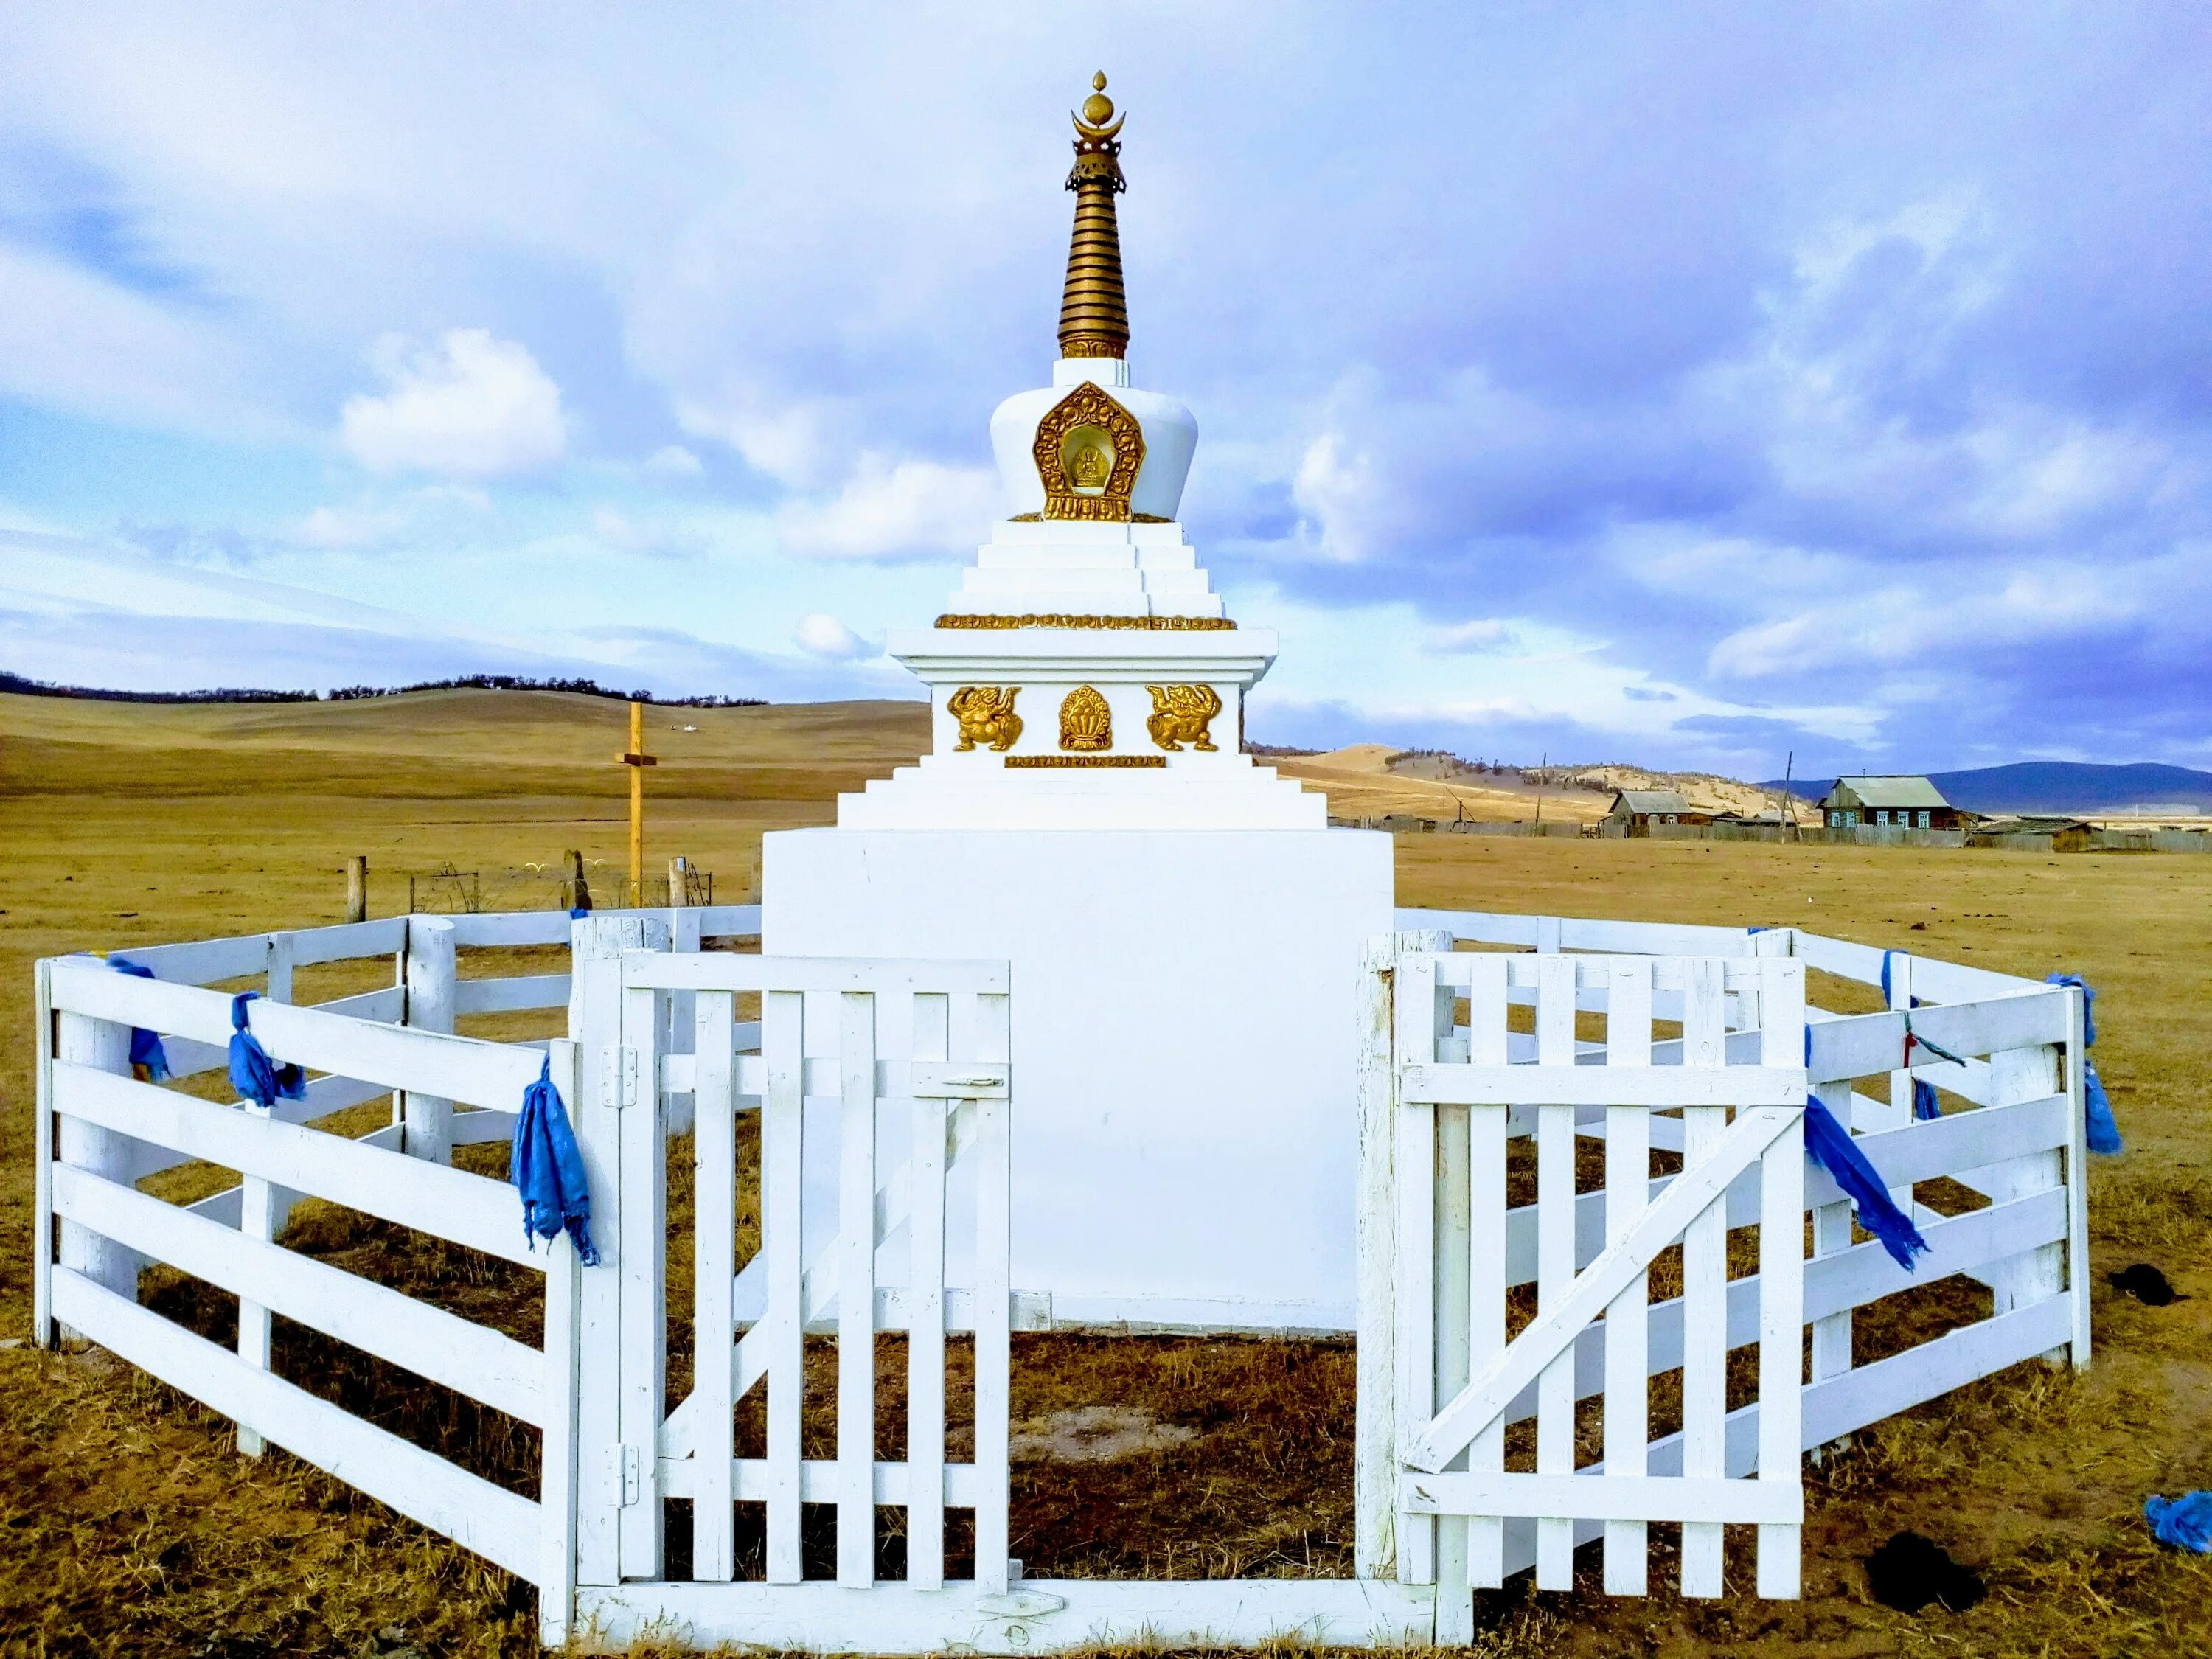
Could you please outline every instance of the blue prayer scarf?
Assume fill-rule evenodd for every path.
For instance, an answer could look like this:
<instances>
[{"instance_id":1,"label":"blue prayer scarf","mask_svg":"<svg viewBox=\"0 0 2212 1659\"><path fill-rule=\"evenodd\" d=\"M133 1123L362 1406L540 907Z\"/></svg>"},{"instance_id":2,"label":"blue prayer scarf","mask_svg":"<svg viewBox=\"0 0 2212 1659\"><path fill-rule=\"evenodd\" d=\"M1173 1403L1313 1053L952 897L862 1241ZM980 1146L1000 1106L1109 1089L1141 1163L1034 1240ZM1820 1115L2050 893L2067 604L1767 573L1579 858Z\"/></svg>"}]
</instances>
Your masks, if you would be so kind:
<instances>
[{"instance_id":1,"label":"blue prayer scarf","mask_svg":"<svg viewBox=\"0 0 2212 1659\"><path fill-rule=\"evenodd\" d=\"M1890 1197L1879 1176L1851 1137L1824 1104L1814 1099L1807 1104L1804 1126L1806 1153L1827 1171L1856 1206L1857 1223L1877 1240L1902 1268L1913 1270L1916 1255L1929 1249L1925 1239Z\"/></svg>"},{"instance_id":2,"label":"blue prayer scarf","mask_svg":"<svg viewBox=\"0 0 2212 1659\"><path fill-rule=\"evenodd\" d=\"M156 1084L167 1082L172 1075L159 1035L147 1028L131 1027L129 1060L134 1075L141 1080ZM121 958L108 958L108 965L119 973L151 981L157 977L151 969Z\"/></svg>"},{"instance_id":3,"label":"blue prayer scarf","mask_svg":"<svg viewBox=\"0 0 2212 1659\"><path fill-rule=\"evenodd\" d=\"M2197 1490L2172 1501L2155 1495L2145 1501L2145 1513L2155 1536L2163 1543L2201 1553L2212 1553L2212 1492Z\"/></svg>"},{"instance_id":4,"label":"blue prayer scarf","mask_svg":"<svg viewBox=\"0 0 2212 1659\"><path fill-rule=\"evenodd\" d=\"M240 1097L267 1110L278 1097L296 1101L305 1098L306 1080L303 1068L295 1064L276 1065L248 1027L247 1006L258 994L248 991L233 997L232 1017L234 1033L228 1045L228 1077Z\"/></svg>"},{"instance_id":5,"label":"blue prayer scarf","mask_svg":"<svg viewBox=\"0 0 2212 1659\"><path fill-rule=\"evenodd\" d=\"M2085 1054L2079 1057L2084 1086L2087 1144L2090 1152L2107 1155L2120 1153L2124 1146L2106 1093L2094 1066ZM2084 1020L2083 1043L2085 1050L2096 1042L2094 1018L2094 991L2081 975L2054 973L2047 975L2046 983L2080 989L2083 992Z\"/></svg>"},{"instance_id":6,"label":"blue prayer scarf","mask_svg":"<svg viewBox=\"0 0 2212 1659\"><path fill-rule=\"evenodd\" d=\"M584 1164L557 1089L550 1078L550 1055L542 1067L539 1079L527 1087L513 1133L509 1178L521 1196L526 1240L554 1237L566 1226L583 1266L599 1266L601 1258L589 1235L590 1200Z\"/></svg>"}]
</instances>

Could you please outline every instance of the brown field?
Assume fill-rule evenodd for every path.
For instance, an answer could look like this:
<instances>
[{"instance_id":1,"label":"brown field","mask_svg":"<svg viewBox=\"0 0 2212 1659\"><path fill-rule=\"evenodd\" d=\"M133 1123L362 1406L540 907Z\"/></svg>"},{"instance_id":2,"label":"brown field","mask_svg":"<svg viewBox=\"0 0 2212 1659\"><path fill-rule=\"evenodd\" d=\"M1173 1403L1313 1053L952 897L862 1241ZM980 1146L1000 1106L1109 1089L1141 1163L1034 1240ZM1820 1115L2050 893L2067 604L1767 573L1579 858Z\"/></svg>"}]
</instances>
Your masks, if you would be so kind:
<instances>
[{"instance_id":1,"label":"brown field","mask_svg":"<svg viewBox=\"0 0 2212 1659\"><path fill-rule=\"evenodd\" d=\"M2139 1518L2142 1496L2212 1485L2212 1186L2202 1091L2212 1052L2212 859L1418 836L1399 844L1399 893L1407 903L1730 923L1789 922L2036 976L2063 966L2099 986L2100 1060L2130 1149L2092 1171L2097 1364L2079 1379L2028 1365L1881 1425L1810 1474L1804 1601L1759 1603L1736 1558L1723 1601L1608 1601L1588 1576L1571 1596L1509 1589L1486 1606L1484 1654L2182 1654L2212 1651L2212 1563L2156 1546ZM179 708L0 697L0 1337L27 1329L32 962L38 956L337 920L346 854L369 856L374 914L404 903L403 870L548 863L572 846L616 867L623 855L621 704L532 694L441 693L362 704ZM222 1421L95 1353L55 1356L15 1345L0 1355L0 1655L522 1654L532 1650L532 1592L281 1453L240 1460ZM1341 1572L1349 1543L1350 1350L1343 1345L1060 1338L1018 1342L1015 1411L1044 1454L1073 1413L1103 1407L1164 1426L1123 1458L1085 1463L1040 1454L1017 1463L1016 1549L1034 1573ZM651 712L651 861L680 852L716 873L718 897L750 885L763 830L827 821L835 793L913 755L926 738L919 704ZM496 1479L519 1479L532 1449L506 1421L281 1324L278 1361L288 1375ZM459 1253L307 1205L286 1242L528 1334L521 1293ZM1967 1613L1899 1614L1871 1602L1862 1562L1871 1544L1905 1527L1929 1534L1987 1576L1990 1598ZM2137 1259L2158 1263L2192 1299L2159 1310L2114 1296L2101 1274ZM224 1300L157 1271L146 1294L170 1315L220 1334ZM1929 1311L1862 1317L1862 1357Z\"/></svg>"}]
</instances>

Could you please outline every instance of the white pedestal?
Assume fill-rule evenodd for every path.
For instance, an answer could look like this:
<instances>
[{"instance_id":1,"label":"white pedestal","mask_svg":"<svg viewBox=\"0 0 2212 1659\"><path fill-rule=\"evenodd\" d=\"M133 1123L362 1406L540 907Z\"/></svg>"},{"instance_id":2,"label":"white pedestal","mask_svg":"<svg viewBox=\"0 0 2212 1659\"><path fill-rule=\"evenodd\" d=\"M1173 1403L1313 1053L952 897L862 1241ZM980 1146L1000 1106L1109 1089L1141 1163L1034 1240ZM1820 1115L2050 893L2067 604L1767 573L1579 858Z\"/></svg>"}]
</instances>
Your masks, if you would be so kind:
<instances>
[{"instance_id":1,"label":"white pedestal","mask_svg":"<svg viewBox=\"0 0 2212 1659\"><path fill-rule=\"evenodd\" d=\"M1015 1285L1052 1292L1058 1322L1213 1328L1348 1329L1353 1325L1356 1006L1362 945L1392 926L1393 852L1388 836L1346 830L807 830L773 833L763 839L763 951L772 954L996 958L1012 962Z\"/></svg>"}]
</instances>

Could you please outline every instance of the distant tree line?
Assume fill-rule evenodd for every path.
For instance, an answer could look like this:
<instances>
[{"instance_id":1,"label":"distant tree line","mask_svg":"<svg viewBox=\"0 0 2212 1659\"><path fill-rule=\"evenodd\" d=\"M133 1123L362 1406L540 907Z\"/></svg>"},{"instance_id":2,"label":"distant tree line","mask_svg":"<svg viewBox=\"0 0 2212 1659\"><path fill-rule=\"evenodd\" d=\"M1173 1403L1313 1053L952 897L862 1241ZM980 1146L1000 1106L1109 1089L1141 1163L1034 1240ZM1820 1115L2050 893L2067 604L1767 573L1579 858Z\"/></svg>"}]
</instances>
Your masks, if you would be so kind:
<instances>
[{"instance_id":1,"label":"distant tree line","mask_svg":"<svg viewBox=\"0 0 2212 1659\"><path fill-rule=\"evenodd\" d=\"M333 689L326 692L248 688L217 688L172 692L145 692L74 686L35 680L0 669L0 691L23 695L157 704L247 703L287 703L320 701L349 701L445 689L555 691L674 707L720 708L763 706L764 699L732 696L664 697L642 690L624 691L605 687L586 678L537 678L507 675L462 676L390 687L359 685Z\"/></svg>"}]
</instances>

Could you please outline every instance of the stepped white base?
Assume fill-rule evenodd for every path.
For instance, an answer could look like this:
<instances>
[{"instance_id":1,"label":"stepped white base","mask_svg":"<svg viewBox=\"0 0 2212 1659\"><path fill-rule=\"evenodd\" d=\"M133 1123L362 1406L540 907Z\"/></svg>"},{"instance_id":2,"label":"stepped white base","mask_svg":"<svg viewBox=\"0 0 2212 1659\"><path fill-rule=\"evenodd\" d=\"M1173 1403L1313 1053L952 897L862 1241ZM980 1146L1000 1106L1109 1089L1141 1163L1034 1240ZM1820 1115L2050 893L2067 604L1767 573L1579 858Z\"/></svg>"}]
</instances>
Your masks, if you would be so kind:
<instances>
[{"instance_id":1,"label":"stepped white base","mask_svg":"<svg viewBox=\"0 0 2212 1659\"><path fill-rule=\"evenodd\" d=\"M1014 1284L1050 1292L1057 1321L1234 1328L1349 1329L1353 1319L1356 1012L1362 945L1392 927L1393 874L1390 838L1358 831L871 832L842 829L776 832L763 838L763 951L775 954L1008 959L1012 963Z\"/></svg>"},{"instance_id":2,"label":"stepped white base","mask_svg":"<svg viewBox=\"0 0 2212 1659\"><path fill-rule=\"evenodd\" d=\"M1243 755L1184 753L1164 757L1165 766L1146 769L1007 769L1004 757L981 750L925 757L917 766L899 768L889 780L871 781L863 792L839 796L838 826L841 830L1320 830L1327 828L1327 800Z\"/></svg>"}]
</instances>

